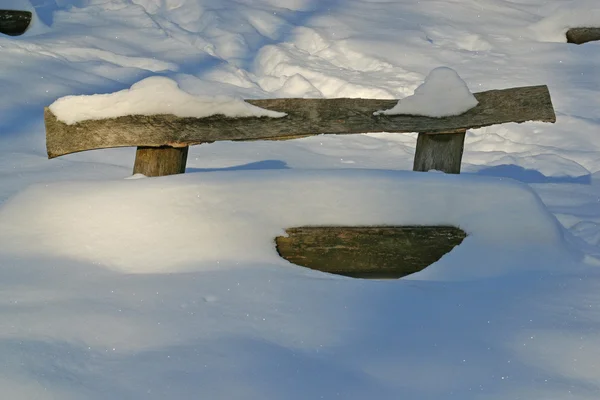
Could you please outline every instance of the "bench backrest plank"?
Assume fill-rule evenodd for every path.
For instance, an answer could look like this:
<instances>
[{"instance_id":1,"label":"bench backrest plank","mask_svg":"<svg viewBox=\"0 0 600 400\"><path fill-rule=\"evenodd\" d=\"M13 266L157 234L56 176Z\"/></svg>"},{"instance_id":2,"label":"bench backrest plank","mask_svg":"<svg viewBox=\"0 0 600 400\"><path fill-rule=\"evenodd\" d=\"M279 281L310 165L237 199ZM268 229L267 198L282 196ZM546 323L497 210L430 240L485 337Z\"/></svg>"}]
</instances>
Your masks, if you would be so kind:
<instances>
[{"instance_id":1,"label":"bench backrest plank","mask_svg":"<svg viewBox=\"0 0 600 400\"><path fill-rule=\"evenodd\" d=\"M547 86L533 86L481 92L474 95L479 102L478 106L459 116L440 118L404 115L390 116L382 115L374 116L373 111L392 108L398 100L337 98L333 99L284 99L246 100L252 104L263 108L289 113L286 117L277 119L265 118L228 118L221 116L202 118L183 118L170 115L142 116L138 115L99 120L89 120L70 125L58 121L49 109L45 108L45 120L47 136L47 149L49 158L82 151L104 148L136 146L158 147L163 146L180 147L223 140L245 141L250 140L282 140L321 134L343 134L377 132L410 132L443 133L463 132L469 129L511 122L519 123L529 121L555 122L556 118Z\"/></svg>"}]
</instances>

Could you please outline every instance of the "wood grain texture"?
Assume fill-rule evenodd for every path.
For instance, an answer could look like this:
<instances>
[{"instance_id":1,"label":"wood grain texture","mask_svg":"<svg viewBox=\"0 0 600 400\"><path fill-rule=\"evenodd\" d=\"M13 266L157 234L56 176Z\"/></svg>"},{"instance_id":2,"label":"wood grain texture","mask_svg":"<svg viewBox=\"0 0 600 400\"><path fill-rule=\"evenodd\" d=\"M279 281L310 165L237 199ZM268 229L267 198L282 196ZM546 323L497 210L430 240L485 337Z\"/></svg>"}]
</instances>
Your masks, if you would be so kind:
<instances>
[{"instance_id":1,"label":"wood grain texture","mask_svg":"<svg viewBox=\"0 0 600 400\"><path fill-rule=\"evenodd\" d=\"M592 41L596 41L600 40L600 28L593 28L573 28L568 30L566 34L567 41L568 43L581 44L587 43Z\"/></svg>"},{"instance_id":2,"label":"wood grain texture","mask_svg":"<svg viewBox=\"0 0 600 400\"><path fill-rule=\"evenodd\" d=\"M460 173L464 145L464 141L466 132L454 133L443 135L432 135L425 133L419 133L416 146L413 170L425 172L432 170L436 170L456 174Z\"/></svg>"},{"instance_id":3,"label":"wood grain texture","mask_svg":"<svg viewBox=\"0 0 600 400\"><path fill-rule=\"evenodd\" d=\"M402 115L395 116L373 115L374 111L392 108L398 100L356 99L286 99L246 100L250 103L264 108L288 113L287 117L276 119L264 118L228 118L221 116L202 118L182 118L171 115L142 116L138 115L99 120L90 120L71 125L60 122L49 109L45 108L45 121L47 137L47 150L49 158L86 150L115 147L138 146L158 147L163 146L179 147L223 140L282 140L321 134L338 134L380 132L427 132L431 134L452 132L509 122L539 121L552 122L556 120L549 92L547 86L534 86L490 91L474 94L480 104L462 115L442 118Z\"/></svg>"},{"instance_id":4,"label":"wood grain texture","mask_svg":"<svg viewBox=\"0 0 600 400\"><path fill-rule=\"evenodd\" d=\"M136 156L133 172L135 174L139 173L149 177L163 176L177 174L185 173L187 159L189 147L172 148L174 147L163 146L158 148L154 147L137 147Z\"/></svg>"},{"instance_id":5,"label":"wood grain texture","mask_svg":"<svg viewBox=\"0 0 600 400\"><path fill-rule=\"evenodd\" d=\"M281 236L276 238L277 252L285 259L294 264L325 272L360 278L399 278L421 270L435 262L462 242L466 236L465 232L455 227L441 226L374 226L372 227L298 227L286 229L288 237Z\"/></svg>"},{"instance_id":6,"label":"wood grain texture","mask_svg":"<svg viewBox=\"0 0 600 400\"><path fill-rule=\"evenodd\" d=\"M30 24L32 17L32 13L28 11L8 10L0 10L0 33L12 36L17 36L22 34L26 31Z\"/></svg>"}]
</instances>

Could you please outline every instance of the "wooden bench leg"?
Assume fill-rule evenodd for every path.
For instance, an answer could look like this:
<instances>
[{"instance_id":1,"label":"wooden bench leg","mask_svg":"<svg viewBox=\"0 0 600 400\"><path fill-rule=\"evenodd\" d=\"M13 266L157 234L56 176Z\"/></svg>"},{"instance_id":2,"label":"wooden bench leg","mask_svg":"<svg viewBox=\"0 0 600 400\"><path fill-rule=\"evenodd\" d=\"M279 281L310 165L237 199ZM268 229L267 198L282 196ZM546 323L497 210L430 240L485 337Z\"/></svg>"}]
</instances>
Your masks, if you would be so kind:
<instances>
[{"instance_id":1,"label":"wooden bench leg","mask_svg":"<svg viewBox=\"0 0 600 400\"><path fill-rule=\"evenodd\" d=\"M433 134L419 133L417 143L414 161L413 170L425 172L431 170L435 170L442 171L446 173L459 174L460 172L465 137L466 131L465 132Z\"/></svg>"},{"instance_id":2,"label":"wooden bench leg","mask_svg":"<svg viewBox=\"0 0 600 400\"><path fill-rule=\"evenodd\" d=\"M135 162L133 172L135 174L142 174L149 177L163 176L184 173L185 171L189 146L175 148L170 146L156 147L140 147L137 147Z\"/></svg>"}]
</instances>

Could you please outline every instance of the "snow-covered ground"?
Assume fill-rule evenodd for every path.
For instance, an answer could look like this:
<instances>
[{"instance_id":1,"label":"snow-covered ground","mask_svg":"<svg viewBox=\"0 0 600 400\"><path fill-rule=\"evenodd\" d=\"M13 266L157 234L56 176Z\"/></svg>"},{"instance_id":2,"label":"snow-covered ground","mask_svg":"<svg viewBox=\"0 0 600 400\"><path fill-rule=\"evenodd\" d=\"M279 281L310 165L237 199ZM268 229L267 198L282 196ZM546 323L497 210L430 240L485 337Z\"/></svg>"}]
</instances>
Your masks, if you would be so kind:
<instances>
[{"instance_id":1,"label":"snow-covered ground","mask_svg":"<svg viewBox=\"0 0 600 400\"><path fill-rule=\"evenodd\" d=\"M564 33L571 25L600 26L600 5L594 0L389 0L1 0L0 7L34 10L33 27L22 37L0 37L0 396L7 399L458 399L600 399L600 116L599 42L577 46L565 44ZM282 142L222 142L191 147L186 175L130 180L135 149L98 150L47 160L42 109L62 96L113 93L154 75L170 78L189 94L212 98L326 97L404 98L412 94L431 70L442 65L456 70L472 92L509 87L548 84L556 110L557 124L509 124L468 131L461 176L410 172L417 134L328 135ZM471 235L443 259L418 274L396 281L367 281L328 275L291 265L276 256L273 239L287 227L308 224L455 224Z\"/></svg>"}]
</instances>

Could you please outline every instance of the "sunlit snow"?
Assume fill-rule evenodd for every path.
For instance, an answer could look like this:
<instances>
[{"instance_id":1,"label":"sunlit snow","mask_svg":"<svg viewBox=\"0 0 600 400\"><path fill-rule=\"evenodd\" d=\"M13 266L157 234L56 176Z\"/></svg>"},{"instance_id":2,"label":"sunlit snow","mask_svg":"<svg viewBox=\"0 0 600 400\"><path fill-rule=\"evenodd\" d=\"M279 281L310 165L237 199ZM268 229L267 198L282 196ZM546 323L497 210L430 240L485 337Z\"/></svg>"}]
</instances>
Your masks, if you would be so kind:
<instances>
[{"instance_id":1,"label":"sunlit snow","mask_svg":"<svg viewBox=\"0 0 600 400\"><path fill-rule=\"evenodd\" d=\"M86 120L96 120L131 115L147 115L170 114L182 117L190 117L201 118L219 114L231 117L267 117L278 118L285 117L285 113L271 111L254 106L240 99L225 97L200 97L194 96L180 89L177 83L171 79L163 77L149 77L135 84L130 88L115 93L61 97L48 107L60 121L71 124Z\"/></svg>"},{"instance_id":2,"label":"sunlit snow","mask_svg":"<svg viewBox=\"0 0 600 400\"><path fill-rule=\"evenodd\" d=\"M600 28L600 3L596 0L572 0L564 2L551 11L541 20L531 25L530 28L541 41L548 41L565 42L566 38L565 34L569 28Z\"/></svg>"},{"instance_id":3,"label":"sunlit snow","mask_svg":"<svg viewBox=\"0 0 600 400\"><path fill-rule=\"evenodd\" d=\"M476 106L478 102L474 96L469 90L466 84L453 69L445 67L440 67L431 71L420 86L416 88L414 94L405 98L400 100L392 109L379 111L375 112L374 115L397 115L402 114L426 116L438 118L463 114L467 111Z\"/></svg>"}]
</instances>

